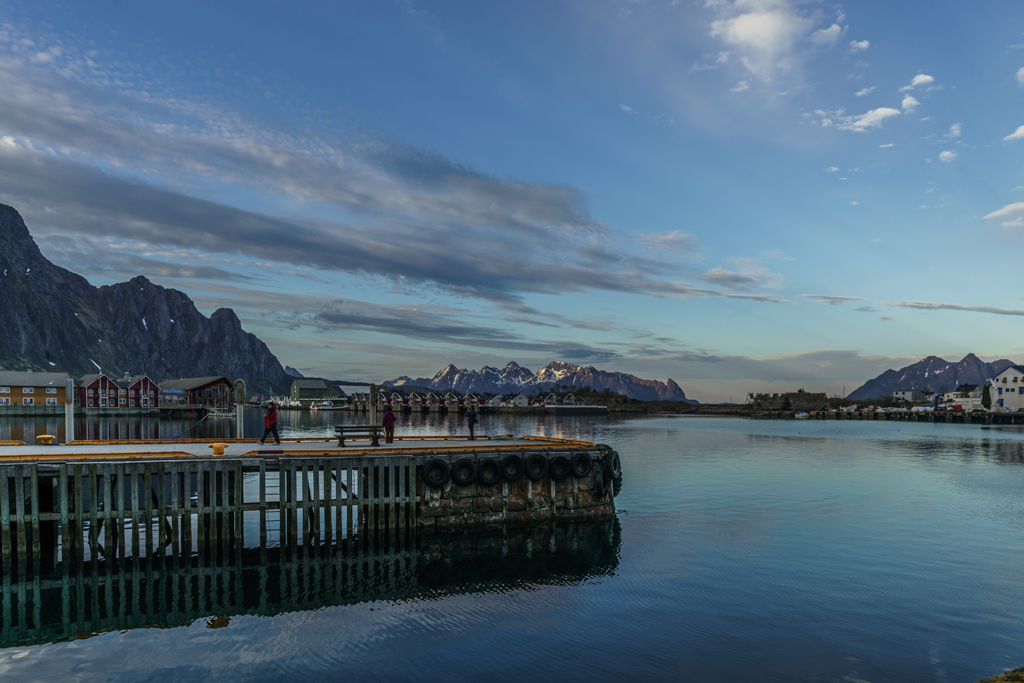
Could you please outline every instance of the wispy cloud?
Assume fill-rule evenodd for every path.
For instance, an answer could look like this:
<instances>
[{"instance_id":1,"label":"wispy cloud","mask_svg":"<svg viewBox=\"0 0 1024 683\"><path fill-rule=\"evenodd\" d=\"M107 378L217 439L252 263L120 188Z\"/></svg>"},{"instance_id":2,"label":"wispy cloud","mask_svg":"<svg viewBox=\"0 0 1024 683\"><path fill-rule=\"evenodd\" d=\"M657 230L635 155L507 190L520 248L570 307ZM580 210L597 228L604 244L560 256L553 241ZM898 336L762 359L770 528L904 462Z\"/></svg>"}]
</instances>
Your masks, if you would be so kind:
<instances>
[{"instance_id":1,"label":"wispy cloud","mask_svg":"<svg viewBox=\"0 0 1024 683\"><path fill-rule=\"evenodd\" d=\"M735 269L730 269L719 266L701 274L697 277L702 281L736 291L749 292L766 287L777 287L781 283L782 277L762 265L757 260L746 258L733 258L728 261Z\"/></svg>"},{"instance_id":2,"label":"wispy cloud","mask_svg":"<svg viewBox=\"0 0 1024 683\"><path fill-rule=\"evenodd\" d=\"M901 115L900 110L884 107L871 110L859 116L845 117L839 128L859 132L866 132L868 129L880 127L886 119Z\"/></svg>"},{"instance_id":3,"label":"wispy cloud","mask_svg":"<svg viewBox=\"0 0 1024 683\"><path fill-rule=\"evenodd\" d=\"M856 52L866 51L870 46L870 42L867 40L863 40L861 41L850 41L850 47L851 51Z\"/></svg>"},{"instance_id":4,"label":"wispy cloud","mask_svg":"<svg viewBox=\"0 0 1024 683\"><path fill-rule=\"evenodd\" d=\"M929 86L936 80L932 76L924 74L919 74L913 78L910 84L900 88L900 92L912 90L920 86Z\"/></svg>"},{"instance_id":5,"label":"wispy cloud","mask_svg":"<svg viewBox=\"0 0 1024 683\"><path fill-rule=\"evenodd\" d=\"M914 301L891 301L882 303L885 305L918 310L935 311L945 310L952 311L959 311L976 312L1000 315L1013 316L1024 316L1024 310L1020 309L1013 309L979 305L965 305L949 303Z\"/></svg>"},{"instance_id":6,"label":"wispy cloud","mask_svg":"<svg viewBox=\"0 0 1024 683\"><path fill-rule=\"evenodd\" d=\"M942 151L939 155L939 161L946 163L950 163L956 160L957 156L957 153L952 151Z\"/></svg>"},{"instance_id":7,"label":"wispy cloud","mask_svg":"<svg viewBox=\"0 0 1024 683\"><path fill-rule=\"evenodd\" d=\"M876 85L859 90L856 94L857 97L862 97L868 95L876 89Z\"/></svg>"},{"instance_id":8,"label":"wispy cloud","mask_svg":"<svg viewBox=\"0 0 1024 683\"><path fill-rule=\"evenodd\" d=\"M812 299L819 303L836 306L857 301L863 301L868 299L862 297L858 297L812 294L801 294L800 297Z\"/></svg>"},{"instance_id":9,"label":"wispy cloud","mask_svg":"<svg viewBox=\"0 0 1024 683\"><path fill-rule=\"evenodd\" d=\"M956 123L951 125L949 131L945 136L949 138L957 138L961 137L962 131L962 123Z\"/></svg>"},{"instance_id":10,"label":"wispy cloud","mask_svg":"<svg viewBox=\"0 0 1024 683\"><path fill-rule=\"evenodd\" d=\"M659 250L666 250L681 253L691 257L699 254L703 247L700 241L692 235L679 230L667 234L649 233L642 234L637 238L641 243Z\"/></svg>"},{"instance_id":11,"label":"wispy cloud","mask_svg":"<svg viewBox=\"0 0 1024 683\"><path fill-rule=\"evenodd\" d=\"M1011 141L1015 140L1024 139L1024 126L1019 126L1015 131L1015 132L1008 135L1003 138L1004 141Z\"/></svg>"}]
</instances>

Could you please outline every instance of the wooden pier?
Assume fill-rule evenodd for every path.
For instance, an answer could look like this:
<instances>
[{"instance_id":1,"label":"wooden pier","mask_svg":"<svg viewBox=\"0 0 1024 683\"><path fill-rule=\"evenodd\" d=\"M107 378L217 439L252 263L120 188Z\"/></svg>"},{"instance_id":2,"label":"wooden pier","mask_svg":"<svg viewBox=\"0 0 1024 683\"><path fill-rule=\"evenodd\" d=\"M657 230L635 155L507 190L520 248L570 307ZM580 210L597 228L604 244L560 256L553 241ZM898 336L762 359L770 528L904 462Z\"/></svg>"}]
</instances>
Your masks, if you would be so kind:
<instances>
[{"instance_id":1,"label":"wooden pier","mask_svg":"<svg viewBox=\"0 0 1024 683\"><path fill-rule=\"evenodd\" d=\"M843 421L880 421L991 425L1024 425L1024 413L1008 413L973 411L939 411L897 412L861 411L849 412L815 411L807 413L805 419ZM749 416L755 419L795 419L795 411L766 411Z\"/></svg>"},{"instance_id":2,"label":"wooden pier","mask_svg":"<svg viewBox=\"0 0 1024 683\"><path fill-rule=\"evenodd\" d=\"M607 519L614 513L614 495L622 481L616 452L591 442L511 436L497 438L407 437L390 446L338 448L334 439L294 439L269 448L244 440L203 441L77 442L62 446L0 445L0 552L4 576L43 572L64 562L134 562L153 557L195 557L201 565L257 543L259 547L328 545L349 552L396 550L415 544L418 533L474 526L527 524L545 520ZM475 479L476 468L500 473L497 480ZM551 462L571 463L572 472L548 472ZM459 467L459 484L449 475ZM449 476L436 480L447 468Z\"/></svg>"}]
</instances>

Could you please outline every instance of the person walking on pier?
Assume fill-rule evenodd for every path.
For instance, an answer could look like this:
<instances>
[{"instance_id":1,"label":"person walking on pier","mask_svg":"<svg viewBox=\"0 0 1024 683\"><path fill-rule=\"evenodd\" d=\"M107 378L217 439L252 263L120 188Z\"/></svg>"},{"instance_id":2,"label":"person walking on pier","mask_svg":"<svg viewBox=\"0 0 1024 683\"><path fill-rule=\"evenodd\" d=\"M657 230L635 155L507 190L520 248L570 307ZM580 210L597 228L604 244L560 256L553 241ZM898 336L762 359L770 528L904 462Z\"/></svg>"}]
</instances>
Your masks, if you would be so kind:
<instances>
[{"instance_id":1,"label":"person walking on pier","mask_svg":"<svg viewBox=\"0 0 1024 683\"><path fill-rule=\"evenodd\" d=\"M382 424L384 428L385 436L385 444L392 444L394 441L394 436L396 417L390 406L388 406L382 418Z\"/></svg>"},{"instance_id":2,"label":"person walking on pier","mask_svg":"<svg viewBox=\"0 0 1024 683\"><path fill-rule=\"evenodd\" d=\"M474 430L477 420L477 414L476 410L471 406L466 413L466 420L470 434L469 440L475 440Z\"/></svg>"},{"instance_id":3,"label":"person walking on pier","mask_svg":"<svg viewBox=\"0 0 1024 683\"><path fill-rule=\"evenodd\" d=\"M259 443L263 445L267 437L272 433L275 440L275 444L280 445L280 437L277 428L277 412L274 402L269 402L264 415L265 431Z\"/></svg>"}]
</instances>

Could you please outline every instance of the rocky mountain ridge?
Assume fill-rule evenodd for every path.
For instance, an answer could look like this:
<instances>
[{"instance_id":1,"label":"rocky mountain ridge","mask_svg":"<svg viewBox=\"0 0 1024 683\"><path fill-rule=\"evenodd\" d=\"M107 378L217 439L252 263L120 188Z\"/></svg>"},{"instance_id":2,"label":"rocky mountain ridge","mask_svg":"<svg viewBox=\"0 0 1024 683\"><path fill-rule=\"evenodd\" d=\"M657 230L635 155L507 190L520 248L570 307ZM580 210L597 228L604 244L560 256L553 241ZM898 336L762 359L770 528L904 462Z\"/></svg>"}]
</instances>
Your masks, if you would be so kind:
<instances>
[{"instance_id":1,"label":"rocky mountain ridge","mask_svg":"<svg viewBox=\"0 0 1024 683\"><path fill-rule=\"evenodd\" d=\"M558 361L550 363L535 373L513 361L501 369L487 366L478 371L458 368L451 363L431 378L414 378L403 376L384 382L383 386L397 387L404 386L424 386L436 391L455 390L464 393L531 393L550 390L552 386L561 385L591 388L598 391L608 389L635 399L650 401L670 401L698 403L694 400L687 399L682 389L671 378L665 383L655 380L643 379L631 374L598 370L592 366L585 367Z\"/></svg>"},{"instance_id":2,"label":"rocky mountain ridge","mask_svg":"<svg viewBox=\"0 0 1024 683\"><path fill-rule=\"evenodd\" d=\"M890 369L850 393L846 398L854 400L865 400L892 395L894 391L913 388L930 389L934 391L951 391L961 384L972 384L981 385L1009 366L1016 364L1009 360L1001 359L989 363L982 361L971 353L955 364L935 356L930 356L899 370Z\"/></svg>"},{"instance_id":3,"label":"rocky mountain ridge","mask_svg":"<svg viewBox=\"0 0 1024 683\"><path fill-rule=\"evenodd\" d=\"M231 379L244 378L250 393L280 393L286 391L292 380L262 340L244 330L232 309L220 308L207 319L184 293L157 285L140 275L127 282L95 288L85 278L53 264L43 256L19 213L12 207L0 204L0 330L0 369L63 371L75 376L102 371L115 378L127 373L146 374L159 381L167 378L225 375Z\"/></svg>"}]
</instances>

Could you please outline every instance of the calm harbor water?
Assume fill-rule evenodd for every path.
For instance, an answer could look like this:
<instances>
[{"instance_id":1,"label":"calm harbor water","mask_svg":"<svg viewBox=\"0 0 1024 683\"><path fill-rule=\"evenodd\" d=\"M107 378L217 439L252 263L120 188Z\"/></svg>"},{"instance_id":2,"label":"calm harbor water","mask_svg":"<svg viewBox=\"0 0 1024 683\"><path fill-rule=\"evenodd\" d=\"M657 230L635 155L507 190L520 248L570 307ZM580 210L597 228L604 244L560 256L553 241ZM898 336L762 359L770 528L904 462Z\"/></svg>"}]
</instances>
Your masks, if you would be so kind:
<instances>
[{"instance_id":1,"label":"calm harbor water","mask_svg":"<svg viewBox=\"0 0 1024 683\"><path fill-rule=\"evenodd\" d=\"M621 455L625 475L615 522L451 539L404 557L375 557L357 567L327 559L245 556L229 571L187 592L175 614L152 613L129 629L0 644L0 678L19 681L224 680L553 681L972 681L1024 663L1024 433L1018 429L936 424L748 420L684 417L628 419L483 416L484 432L582 437L613 445ZM365 417L282 412L282 436L328 434L336 420L365 421ZM398 433L456 433L464 428L459 417L401 417ZM98 421L95 429L153 431L170 437L190 424ZM1 425L7 436L60 426L21 420ZM150 575L130 597L135 602L169 589ZM196 427L199 436L232 436L225 421ZM43 605L43 620L61 621L61 605ZM246 429L259 436L259 414L254 412Z\"/></svg>"}]
</instances>

